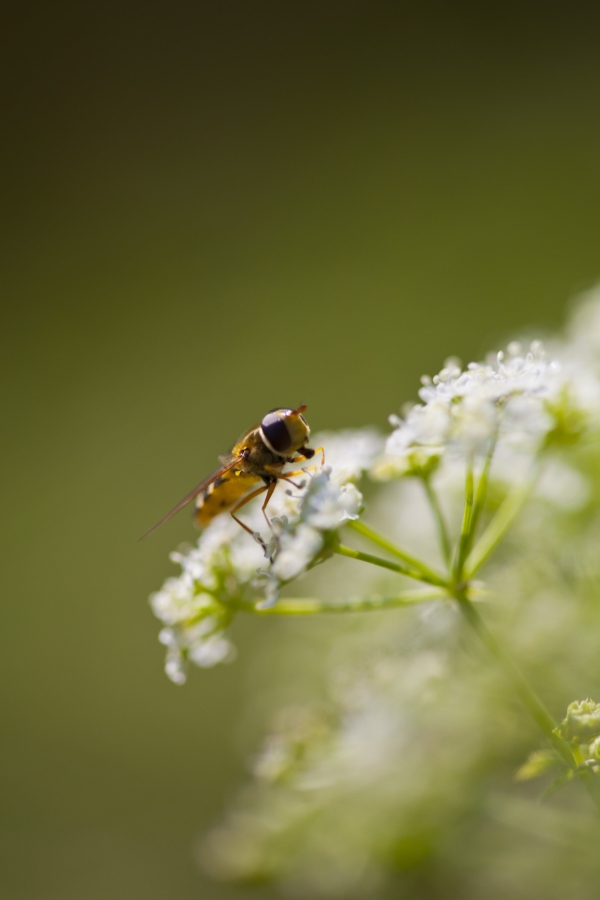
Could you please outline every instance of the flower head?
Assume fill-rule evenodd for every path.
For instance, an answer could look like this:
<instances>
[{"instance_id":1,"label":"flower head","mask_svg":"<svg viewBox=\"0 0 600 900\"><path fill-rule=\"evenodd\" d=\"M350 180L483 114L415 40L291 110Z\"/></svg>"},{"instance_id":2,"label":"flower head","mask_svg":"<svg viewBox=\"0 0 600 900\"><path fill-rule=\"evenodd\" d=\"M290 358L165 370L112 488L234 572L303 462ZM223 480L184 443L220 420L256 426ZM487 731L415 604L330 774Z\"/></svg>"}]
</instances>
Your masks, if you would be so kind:
<instances>
[{"instance_id":1,"label":"flower head","mask_svg":"<svg viewBox=\"0 0 600 900\"><path fill-rule=\"evenodd\" d=\"M567 433L580 433L590 404L597 404L598 385L590 392L588 371L585 380L587 391L583 390L576 370L570 362L563 364L555 359L548 360L542 343L534 340L525 354L517 341L510 344L506 350L483 362L469 364L464 370L456 360L450 360L434 379L424 376L419 394L422 402L412 407L404 418L390 417L394 430L388 439L384 455L374 464L373 473L379 480L406 475L428 476L439 464L444 456L472 459L485 456L492 442L497 441L501 455L534 454L544 443L564 439Z\"/></svg>"},{"instance_id":2,"label":"flower head","mask_svg":"<svg viewBox=\"0 0 600 900\"><path fill-rule=\"evenodd\" d=\"M362 503L362 496L354 484L350 483L340 485L332 481L331 470L327 465L316 475L311 478L310 483L302 497L297 518L293 521L282 522L276 540L276 544L270 573L282 584L302 574L317 560L337 531L346 521L358 518Z\"/></svg>"},{"instance_id":3,"label":"flower head","mask_svg":"<svg viewBox=\"0 0 600 900\"><path fill-rule=\"evenodd\" d=\"M180 684L185 681L188 661L205 668L233 658L233 647L226 636L226 631L233 615L233 602L240 602L252 588L252 582L261 561L259 548L251 541L239 541L239 527L233 520L221 517L201 535L196 546L188 551L172 553L170 558L182 567L180 577L167 579L161 590L150 597L151 606L155 614L165 625L160 634L160 640L167 648L165 671L171 680Z\"/></svg>"},{"instance_id":4,"label":"flower head","mask_svg":"<svg viewBox=\"0 0 600 900\"><path fill-rule=\"evenodd\" d=\"M341 526L348 520L357 518L362 505L362 496L354 483L381 449L383 439L370 429L320 437L329 465L317 468L307 467L306 474L293 490L279 485L269 507L272 531L265 540L265 521L259 506L244 510L244 519L254 531L254 542L227 513L215 518L191 549L171 554L171 559L182 567L180 577L167 579L161 590L150 597L153 612L165 624L159 639L167 648L166 673L176 684L185 682L188 662L206 668L233 658L233 647L227 636L228 626L238 609L268 608L276 602L282 586L303 574L316 563L326 558Z\"/></svg>"},{"instance_id":5,"label":"flower head","mask_svg":"<svg viewBox=\"0 0 600 900\"><path fill-rule=\"evenodd\" d=\"M331 470L331 480L339 485L358 481L364 472L369 470L375 460L381 453L385 443L384 438L379 432L371 428L338 431L317 434L314 439L315 443L324 447L326 456L325 461Z\"/></svg>"}]
</instances>

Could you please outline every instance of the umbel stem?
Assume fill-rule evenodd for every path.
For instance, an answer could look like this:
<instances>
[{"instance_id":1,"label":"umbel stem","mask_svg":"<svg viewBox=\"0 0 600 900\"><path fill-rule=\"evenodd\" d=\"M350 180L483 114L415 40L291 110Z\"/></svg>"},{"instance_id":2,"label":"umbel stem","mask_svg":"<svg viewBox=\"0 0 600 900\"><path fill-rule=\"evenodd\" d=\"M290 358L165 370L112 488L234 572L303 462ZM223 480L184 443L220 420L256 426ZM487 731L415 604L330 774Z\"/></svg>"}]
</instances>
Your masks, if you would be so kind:
<instances>
[{"instance_id":1,"label":"umbel stem","mask_svg":"<svg viewBox=\"0 0 600 900\"><path fill-rule=\"evenodd\" d=\"M501 667L520 700L544 735L570 769L575 771L600 813L600 778L591 771L580 766L570 745L556 733L557 724L512 658L485 624L469 596L469 578L489 556L509 529L531 490L533 478L517 491L508 495L489 525L479 543L472 549L477 525L485 501L490 464L493 446L488 454L481 476L476 486L472 465L468 465L465 489L465 503L461 532L455 552L453 572L447 579L441 576L425 563L397 546L364 523L356 521L348 523L352 530L403 562L394 562L341 545L334 548L334 552L442 588L442 597L455 599L466 621L490 654ZM447 532L432 485L426 480L426 491L437 521L443 552L446 557Z\"/></svg>"},{"instance_id":2,"label":"umbel stem","mask_svg":"<svg viewBox=\"0 0 600 900\"><path fill-rule=\"evenodd\" d=\"M450 538L444 516L437 495L431 483L431 477L427 476L422 479L427 498L430 505L437 528L440 545L446 566L449 572L451 566L452 556L452 550Z\"/></svg>"},{"instance_id":3,"label":"umbel stem","mask_svg":"<svg viewBox=\"0 0 600 900\"><path fill-rule=\"evenodd\" d=\"M540 699L528 683L525 677L513 659L504 649L483 621L471 601L460 592L455 595L464 618L469 624L485 647L501 666L523 704L552 745L569 767L576 772L600 813L600 780L593 772L579 767L569 744L556 733L557 724Z\"/></svg>"},{"instance_id":4,"label":"umbel stem","mask_svg":"<svg viewBox=\"0 0 600 900\"><path fill-rule=\"evenodd\" d=\"M429 569L425 570L387 560L381 557L355 550L344 545L340 544L334 548L334 552L340 555L364 561L374 565L382 567L406 576L426 583L433 584L443 587L447 587L447 583L442 576L437 575L434 571Z\"/></svg>"},{"instance_id":5,"label":"umbel stem","mask_svg":"<svg viewBox=\"0 0 600 900\"><path fill-rule=\"evenodd\" d=\"M396 594L353 598L338 602L325 602L316 598L292 598L280 599L275 605L264 608L258 608L254 603L244 604L239 607L241 611L270 616L300 616L335 613L364 612L410 606L438 599L447 598L447 593L443 588L432 587L424 590L420 589L403 591Z\"/></svg>"},{"instance_id":6,"label":"umbel stem","mask_svg":"<svg viewBox=\"0 0 600 900\"><path fill-rule=\"evenodd\" d=\"M443 575L437 572L423 561L401 548L360 520L351 520L347 523L347 527L364 537L372 543L399 559L405 562L408 568L414 572L421 573L416 576L412 574L408 577L417 577L421 580L428 581L433 584L445 584L446 580Z\"/></svg>"}]
</instances>

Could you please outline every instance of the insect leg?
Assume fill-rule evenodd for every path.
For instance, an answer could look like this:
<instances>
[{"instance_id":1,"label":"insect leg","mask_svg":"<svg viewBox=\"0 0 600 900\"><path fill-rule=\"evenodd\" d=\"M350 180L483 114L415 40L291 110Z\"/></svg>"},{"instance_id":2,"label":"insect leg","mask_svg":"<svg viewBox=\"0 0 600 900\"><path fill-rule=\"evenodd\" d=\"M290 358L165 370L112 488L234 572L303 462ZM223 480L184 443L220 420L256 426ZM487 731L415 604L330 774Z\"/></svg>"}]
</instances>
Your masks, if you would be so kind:
<instances>
[{"instance_id":1,"label":"insect leg","mask_svg":"<svg viewBox=\"0 0 600 900\"><path fill-rule=\"evenodd\" d=\"M312 457L320 452L322 455L321 466L325 465L325 452L323 446L317 448L313 451L311 456L300 455L293 458L291 462L299 462L314 458Z\"/></svg>"},{"instance_id":2,"label":"insect leg","mask_svg":"<svg viewBox=\"0 0 600 900\"><path fill-rule=\"evenodd\" d=\"M270 489L271 485L261 487L252 492L241 500L239 503L234 506L230 513L234 520L245 530L250 534L255 535L251 528L242 522L242 521L234 514L252 499Z\"/></svg>"},{"instance_id":3,"label":"insect leg","mask_svg":"<svg viewBox=\"0 0 600 900\"><path fill-rule=\"evenodd\" d=\"M265 468L268 472L270 476L271 475L279 480L284 480L290 482L295 488L300 489L301 486L296 484L290 480L291 478L297 476L306 474L305 470L299 470L292 472L286 473L282 473L278 470L267 465Z\"/></svg>"},{"instance_id":4,"label":"insect leg","mask_svg":"<svg viewBox=\"0 0 600 900\"><path fill-rule=\"evenodd\" d=\"M264 466L268 473L279 480L284 480L289 482L296 488L300 490L301 486L291 481L292 476L293 477L304 475L308 472L316 469L319 467L315 465L316 466L311 466L304 469L291 472L282 473L269 466Z\"/></svg>"},{"instance_id":5,"label":"insect leg","mask_svg":"<svg viewBox=\"0 0 600 900\"><path fill-rule=\"evenodd\" d=\"M267 491L267 495L263 504L262 509L263 514L270 529L276 538L277 536L273 528L273 525L266 512L266 508L271 499L274 491L277 485L277 482L272 482L265 490Z\"/></svg>"},{"instance_id":6,"label":"insect leg","mask_svg":"<svg viewBox=\"0 0 600 900\"><path fill-rule=\"evenodd\" d=\"M299 484L291 480L291 478L286 475L279 476L279 480L284 480L291 484L294 487L299 490L303 488L303 483ZM304 472L297 472L295 473L289 473L292 475L304 474Z\"/></svg>"}]
</instances>

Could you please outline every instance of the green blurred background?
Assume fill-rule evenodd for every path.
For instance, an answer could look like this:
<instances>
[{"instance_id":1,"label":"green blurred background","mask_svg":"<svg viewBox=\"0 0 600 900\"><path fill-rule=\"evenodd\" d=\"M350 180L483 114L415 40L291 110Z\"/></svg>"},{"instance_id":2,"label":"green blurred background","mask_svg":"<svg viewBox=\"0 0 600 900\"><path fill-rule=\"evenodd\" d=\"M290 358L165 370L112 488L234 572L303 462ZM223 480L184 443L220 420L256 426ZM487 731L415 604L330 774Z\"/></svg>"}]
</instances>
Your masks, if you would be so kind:
<instances>
[{"instance_id":1,"label":"green blurred background","mask_svg":"<svg viewBox=\"0 0 600 900\"><path fill-rule=\"evenodd\" d=\"M173 569L166 553L194 532L185 513L140 545L136 538L207 472L243 429L273 406L307 403L313 429L378 423L416 393L420 374L435 372L450 353L471 359L524 329L545 332L563 322L565 300L600 276L600 93L599 16L592 6L365 3L175 3L21 4L5 19L2 37L2 201L3 535L5 566L0 654L2 702L2 896L16 900L239 897L241 892L208 882L194 867L192 842L219 815L245 777L248 742L239 723L251 698L253 660L275 623L245 622L236 625L237 663L194 675L183 689L168 683L147 597Z\"/></svg>"}]
</instances>

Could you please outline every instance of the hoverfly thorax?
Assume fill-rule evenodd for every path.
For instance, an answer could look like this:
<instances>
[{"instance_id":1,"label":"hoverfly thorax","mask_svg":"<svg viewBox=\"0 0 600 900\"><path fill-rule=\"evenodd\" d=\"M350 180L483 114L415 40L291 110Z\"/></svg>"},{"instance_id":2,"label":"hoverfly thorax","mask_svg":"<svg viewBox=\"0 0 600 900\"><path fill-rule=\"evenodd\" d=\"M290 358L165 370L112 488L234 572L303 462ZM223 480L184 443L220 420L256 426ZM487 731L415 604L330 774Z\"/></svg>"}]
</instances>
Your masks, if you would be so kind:
<instances>
[{"instance_id":1,"label":"hoverfly thorax","mask_svg":"<svg viewBox=\"0 0 600 900\"><path fill-rule=\"evenodd\" d=\"M302 406L295 410L284 408L275 409L269 412L262 420L260 426L260 434L268 449L278 456L286 457L303 448L310 438L310 429L302 414L306 407Z\"/></svg>"},{"instance_id":2,"label":"hoverfly thorax","mask_svg":"<svg viewBox=\"0 0 600 900\"><path fill-rule=\"evenodd\" d=\"M266 511L267 506L278 482L283 480L298 488L292 477L303 474L305 470L290 472L285 470L286 463L296 463L312 459L317 451L306 446L311 431L302 414L307 408L303 405L296 409L278 408L271 411L256 425L243 434L228 454L220 458L222 465L201 482L145 534L149 534L189 503L195 499L196 513L196 523L201 527L207 527L219 513L229 512L236 522L249 533L254 535L254 531L234 514L251 500L262 494L266 494L262 510L269 528L275 533ZM323 454L324 464L324 448L318 448Z\"/></svg>"}]
</instances>

